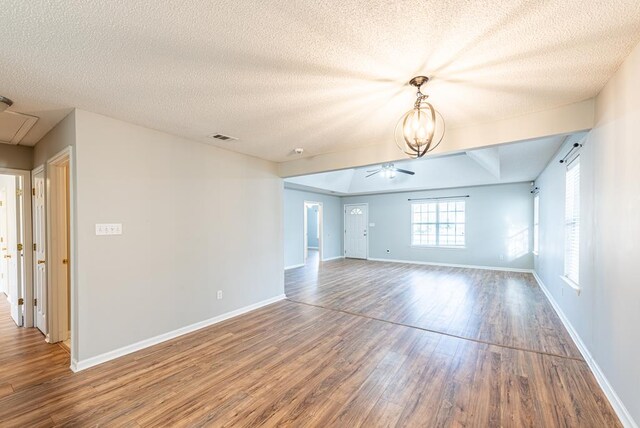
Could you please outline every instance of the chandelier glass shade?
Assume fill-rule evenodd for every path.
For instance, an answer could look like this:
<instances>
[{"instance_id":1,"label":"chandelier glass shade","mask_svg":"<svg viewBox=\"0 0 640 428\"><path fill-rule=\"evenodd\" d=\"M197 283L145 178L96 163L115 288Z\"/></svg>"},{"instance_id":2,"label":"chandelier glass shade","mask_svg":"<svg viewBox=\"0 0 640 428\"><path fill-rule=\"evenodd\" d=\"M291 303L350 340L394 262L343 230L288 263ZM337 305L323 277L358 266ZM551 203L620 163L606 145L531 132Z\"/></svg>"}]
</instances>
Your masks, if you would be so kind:
<instances>
[{"instance_id":1,"label":"chandelier glass shade","mask_svg":"<svg viewBox=\"0 0 640 428\"><path fill-rule=\"evenodd\" d=\"M418 88L416 101L413 108L404 114L399 120L395 130L395 142L400 149L411 158L420 158L436 148L440 143L444 136L445 127L443 118L435 108L427 100L428 96L421 92L421 86L429 80L426 76L419 76L414 78L410 82L411 85Z\"/></svg>"}]
</instances>

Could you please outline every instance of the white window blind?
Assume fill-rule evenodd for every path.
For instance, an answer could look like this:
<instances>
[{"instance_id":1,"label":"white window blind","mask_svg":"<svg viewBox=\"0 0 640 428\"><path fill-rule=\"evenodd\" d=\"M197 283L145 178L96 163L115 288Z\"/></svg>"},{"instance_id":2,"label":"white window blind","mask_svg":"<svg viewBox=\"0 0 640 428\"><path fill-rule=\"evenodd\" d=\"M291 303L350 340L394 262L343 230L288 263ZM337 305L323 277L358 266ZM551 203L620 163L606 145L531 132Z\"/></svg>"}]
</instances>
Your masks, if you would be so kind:
<instances>
[{"instance_id":1,"label":"white window blind","mask_svg":"<svg viewBox=\"0 0 640 428\"><path fill-rule=\"evenodd\" d=\"M536 194L534 197L534 233L533 252L538 255L539 247L539 195Z\"/></svg>"},{"instance_id":2,"label":"white window blind","mask_svg":"<svg viewBox=\"0 0 640 428\"><path fill-rule=\"evenodd\" d=\"M565 276L575 284L579 284L579 236L580 214L580 163L579 156L567 166L566 177L565 216L565 249L564 268Z\"/></svg>"},{"instance_id":3,"label":"white window blind","mask_svg":"<svg viewBox=\"0 0 640 428\"><path fill-rule=\"evenodd\" d=\"M444 202L412 203L411 208L411 244L415 246L428 246L461 247L465 246L465 201L447 201Z\"/></svg>"}]
</instances>

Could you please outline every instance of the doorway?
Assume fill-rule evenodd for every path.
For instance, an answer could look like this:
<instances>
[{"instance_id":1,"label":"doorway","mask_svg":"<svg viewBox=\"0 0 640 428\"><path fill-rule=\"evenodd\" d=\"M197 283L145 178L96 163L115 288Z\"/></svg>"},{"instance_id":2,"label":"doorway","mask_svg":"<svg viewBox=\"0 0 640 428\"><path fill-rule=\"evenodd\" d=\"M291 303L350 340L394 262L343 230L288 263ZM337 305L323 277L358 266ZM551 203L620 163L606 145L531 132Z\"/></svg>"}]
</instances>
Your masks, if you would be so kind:
<instances>
[{"instance_id":1,"label":"doorway","mask_svg":"<svg viewBox=\"0 0 640 428\"><path fill-rule=\"evenodd\" d=\"M344 247L345 257L349 258L368 259L368 204L349 204L344 206L344 222L345 226Z\"/></svg>"},{"instance_id":2,"label":"doorway","mask_svg":"<svg viewBox=\"0 0 640 428\"><path fill-rule=\"evenodd\" d=\"M29 251L25 251L25 243L31 241L31 234L26 219L30 217L30 193L25 194L24 189L30 186L29 172L0 168L0 288L1 298L6 298L9 305L11 317L18 327L28 327L33 325L33 312L31 306L24 303L32 301L32 289L26 285L31 283L31 255Z\"/></svg>"},{"instance_id":3,"label":"doorway","mask_svg":"<svg viewBox=\"0 0 640 428\"><path fill-rule=\"evenodd\" d=\"M46 218L45 222L44 233L40 238L45 241L46 253L46 259L40 264L46 266L42 283L42 294L46 296L47 302L47 309L44 316L48 319L46 328L47 332L47 340L52 343L61 342L70 352L72 339L72 307L71 272L70 265L71 257L70 244L71 240L70 231L71 217L70 202L71 198L70 173L71 153L70 149L66 149L48 161L46 167L44 210ZM42 221L34 217L34 221Z\"/></svg>"},{"instance_id":4,"label":"doorway","mask_svg":"<svg viewBox=\"0 0 640 428\"><path fill-rule=\"evenodd\" d=\"M308 201L304 201L304 228L303 232L304 240L304 264L311 263L317 264L322 260L323 254L323 224L322 205L320 202Z\"/></svg>"}]
</instances>

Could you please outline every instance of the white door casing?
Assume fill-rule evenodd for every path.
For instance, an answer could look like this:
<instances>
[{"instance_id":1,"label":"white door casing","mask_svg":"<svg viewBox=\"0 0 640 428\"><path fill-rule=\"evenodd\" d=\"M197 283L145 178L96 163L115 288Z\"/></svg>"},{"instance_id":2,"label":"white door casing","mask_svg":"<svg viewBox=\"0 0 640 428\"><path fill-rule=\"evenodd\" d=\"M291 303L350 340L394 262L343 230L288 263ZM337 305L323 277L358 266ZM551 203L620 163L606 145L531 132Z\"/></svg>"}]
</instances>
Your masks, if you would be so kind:
<instances>
[{"instance_id":1,"label":"white door casing","mask_svg":"<svg viewBox=\"0 0 640 428\"><path fill-rule=\"evenodd\" d=\"M368 259L368 204L350 204L344 206L344 222L345 226L344 247L345 257L349 258Z\"/></svg>"},{"instance_id":2,"label":"white door casing","mask_svg":"<svg viewBox=\"0 0 640 428\"><path fill-rule=\"evenodd\" d=\"M46 259L45 210L45 186L44 169L41 168L33 172L33 235L34 247L33 251L34 259L34 287L35 325L45 336L48 332L47 323L47 312Z\"/></svg>"}]
</instances>

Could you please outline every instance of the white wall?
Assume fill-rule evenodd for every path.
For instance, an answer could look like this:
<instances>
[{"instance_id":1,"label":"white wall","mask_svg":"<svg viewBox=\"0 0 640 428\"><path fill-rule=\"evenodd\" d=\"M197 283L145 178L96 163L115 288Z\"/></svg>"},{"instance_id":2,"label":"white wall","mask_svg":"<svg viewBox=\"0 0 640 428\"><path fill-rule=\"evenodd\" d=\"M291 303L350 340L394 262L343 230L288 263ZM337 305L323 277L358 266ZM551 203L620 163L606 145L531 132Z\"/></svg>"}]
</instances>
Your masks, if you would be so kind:
<instances>
[{"instance_id":1,"label":"white wall","mask_svg":"<svg viewBox=\"0 0 640 428\"><path fill-rule=\"evenodd\" d=\"M73 117L73 134L65 129L55 129L36 151L44 158L69 142L64 141L74 134L76 175L72 179L76 195L74 232L77 258L74 268L77 280L76 298L78 331L73 333L77 353L71 357L81 362L98 355L284 294L282 243L282 181L276 174L275 164L76 109ZM122 236L95 236L95 223L123 223ZM223 300L216 300L216 290L223 290Z\"/></svg>"},{"instance_id":2,"label":"white wall","mask_svg":"<svg viewBox=\"0 0 640 428\"><path fill-rule=\"evenodd\" d=\"M375 227L369 227L369 258L485 266L524 269L531 269L533 265L532 254L532 221L533 201L529 183L509 184L440 190L346 197L342 198L342 203L369 203L369 223L375 223ZM466 249L411 247L411 225L410 215L411 203L407 199L459 195L470 195L466 200ZM514 254L509 245L522 234L527 238L529 251L524 254Z\"/></svg>"},{"instance_id":3,"label":"white wall","mask_svg":"<svg viewBox=\"0 0 640 428\"><path fill-rule=\"evenodd\" d=\"M339 197L290 189L284 189L284 267L298 266L304 263L304 201L319 202L323 204L323 258L328 259L342 256L343 252L342 247L342 203Z\"/></svg>"},{"instance_id":4,"label":"white wall","mask_svg":"<svg viewBox=\"0 0 640 428\"><path fill-rule=\"evenodd\" d=\"M571 324L630 415L636 421L640 421L640 363L640 334L638 328L640 324L640 202L640 169L637 164L640 157L640 80L640 46L638 46L596 99L596 125L588 135L581 156L580 296L559 279L563 272L564 173L566 169L554 159L536 181L540 188L541 232L540 254L535 263L535 270Z\"/></svg>"}]
</instances>

